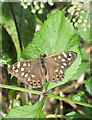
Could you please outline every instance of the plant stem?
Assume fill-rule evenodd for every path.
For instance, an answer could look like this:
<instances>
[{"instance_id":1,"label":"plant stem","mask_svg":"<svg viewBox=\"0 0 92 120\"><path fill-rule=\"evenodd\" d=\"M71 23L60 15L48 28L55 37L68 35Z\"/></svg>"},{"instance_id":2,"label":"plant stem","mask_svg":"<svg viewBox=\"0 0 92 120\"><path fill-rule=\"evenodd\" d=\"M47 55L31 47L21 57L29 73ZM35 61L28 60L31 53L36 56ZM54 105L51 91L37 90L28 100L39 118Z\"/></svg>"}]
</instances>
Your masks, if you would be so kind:
<instances>
[{"instance_id":1,"label":"plant stem","mask_svg":"<svg viewBox=\"0 0 92 120\"><path fill-rule=\"evenodd\" d=\"M10 1L10 0L9 1L9 3L8 1L11 11L15 24L15 25L17 32L18 38L20 45L21 52L23 49L21 39L19 32L18 26L17 23L14 12L12 6L12 5Z\"/></svg>"}]
</instances>

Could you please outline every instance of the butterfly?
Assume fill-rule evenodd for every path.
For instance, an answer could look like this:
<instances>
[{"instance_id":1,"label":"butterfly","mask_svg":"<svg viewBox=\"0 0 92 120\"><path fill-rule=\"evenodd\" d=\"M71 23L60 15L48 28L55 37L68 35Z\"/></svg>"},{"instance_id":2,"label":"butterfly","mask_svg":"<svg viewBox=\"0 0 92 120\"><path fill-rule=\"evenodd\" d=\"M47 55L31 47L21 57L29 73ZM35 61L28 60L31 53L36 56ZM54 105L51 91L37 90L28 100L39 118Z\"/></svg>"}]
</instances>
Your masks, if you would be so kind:
<instances>
[{"instance_id":1,"label":"butterfly","mask_svg":"<svg viewBox=\"0 0 92 120\"><path fill-rule=\"evenodd\" d=\"M61 52L61 53L50 55L45 57L44 58L41 54L39 58L27 60L19 62L16 63L11 66L10 66L8 70L10 74L14 75L16 77L22 81L20 82L22 82L28 85L33 88L38 88L42 87L42 86L46 81L47 80L49 82L57 82L55 83L62 81L62 80L64 77L65 72L72 64L76 59L77 55L77 53L73 52Z\"/></svg>"}]
</instances>

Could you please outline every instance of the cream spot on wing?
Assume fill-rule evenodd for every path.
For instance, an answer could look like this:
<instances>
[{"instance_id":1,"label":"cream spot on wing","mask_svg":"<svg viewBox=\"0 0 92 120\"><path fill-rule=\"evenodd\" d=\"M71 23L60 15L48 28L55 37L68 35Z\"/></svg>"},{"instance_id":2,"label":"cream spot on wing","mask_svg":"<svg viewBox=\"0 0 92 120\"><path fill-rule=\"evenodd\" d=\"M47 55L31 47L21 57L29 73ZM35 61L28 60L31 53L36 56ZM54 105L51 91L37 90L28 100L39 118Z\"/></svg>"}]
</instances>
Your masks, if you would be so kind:
<instances>
[{"instance_id":1,"label":"cream spot on wing","mask_svg":"<svg viewBox=\"0 0 92 120\"><path fill-rule=\"evenodd\" d=\"M31 77L35 77L36 76L32 74Z\"/></svg>"},{"instance_id":2,"label":"cream spot on wing","mask_svg":"<svg viewBox=\"0 0 92 120\"><path fill-rule=\"evenodd\" d=\"M15 68L14 64L12 67L13 71Z\"/></svg>"},{"instance_id":3,"label":"cream spot on wing","mask_svg":"<svg viewBox=\"0 0 92 120\"><path fill-rule=\"evenodd\" d=\"M72 58L68 58L69 62L71 59Z\"/></svg>"},{"instance_id":4,"label":"cream spot on wing","mask_svg":"<svg viewBox=\"0 0 92 120\"><path fill-rule=\"evenodd\" d=\"M16 69L15 71L17 74L18 70L18 69Z\"/></svg>"},{"instance_id":5,"label":"cream spot on wing","mask_svg":"<svg viewBox=\"0 0 92 120\"><path fill-rule=\"evenodd\" d=\"M62 64L65 66L67 66L67 64L65 63Z\"/></svg>"},{"instance_id":6,"label":"cream spot on wing","mask_svg":"<svg viewBox=\"0 0 92 120\"><path fill-rule=\"evenodd\" d=\"M72 56L71 52L70 54L69 52L69 56Z\"/></svg>"},{"instance_id":7,"label":"cream spot on wing","mask_svg":"<svg viewBox=\"0 0 92 120\"><path fill-rule=\"evenodd\" d=\"M18 68L20 68L20 62L18 62L17 65Z\"/></svg>"},{"instance_id":8,"label":"cream spot on wing","mask_svg":"<svg viewBox=\"0 0 92 120\"><path fill-rule=\"evenodd\" d=\"M61 66L61 68L64 68L64 66Z\"/></svg>"},{"instance_id":9,"label":"cream spot on wing","mask_svg":"<svg viewBox=\"0 0 92 120\"><path fill-rule=\"evenodd\" d=\"M21 71L24 71L24 68L21 68Z\"/></svg>"},{"instance_id":10,"label":"cream spot on wing","mask_svg":"<svg viewBox=\"0 0 92 120\"><path fill-rule=\"evenodd\" d=\"M25 74L25 77L29 76L27 75L29 74Z\"/></svg>"},{"instance_id":11,"label":"cream spot on wing","mask_svg":"<svg viewBox=\"0 0 92 120\"><path fill-rule=\"evenodd\" d=\"M67 57L67 56L65 52L62 52L63 55L66 59Z\"/></svg>"},{"instance_id":12,"label":"cream spot on wing","mask_svg":"<svg viewBox=\"0 0 92 120\"><path fill-rule=\"evenodd\" d=\"M60 73L63 73L62 69L61 71L60 69Z\"/></svg>"},{"instance_id":13,"label":"cream spot on wing","mask_svg":"<svg viewBox=\"0 0 92 120\"><path fill-rule=\"evenodd\" d=\"M56 69L55 72L58 72L58 69Z\"/></svg>"},{"instance_id":14,"label":"cream spot on wing","mask_svg":"<svg viewBox=\"0 0 92 120\"><path fill-rule=\"evenodd\" d=\"M55 63L59 66L61 64L57 63Z\"/></svg>"},{"instance_id":15,"label":"cream spot on wing","mask_svg":"<svg viewBox=\"0 0 92 120\"><path fill-rule=\"evenodd\" d=\"M61 59L61 57L62 56L58 55L58 59Z\"/></svg>"},{"instance_id":16,"label":"cream spot on wing","mask_svg":"<svg viewBox=\"0 0 92 120\"><path fill-rule=\"evenodd\" d=\"M30 62L29 64L28 62L28 66L31 66Z\"/></svg>"},{"instance_id":17,"label":"cream spot on wing","mask_svg":"<svg viewBox=\"0 0 92 120\"><path fill-rule=\"evenodd\" d=\"M30 70L29 68L28 72L32 71Z\"/></svg>"},{"instance_id":18,"label":"cream spot on wing","mask_svg":"<svg viewBox=\"0 0 92 120\"><path fill-rule=\"evenodd\" d=\"M54 56L54 60L57 60L56 56L55 58Z\"/></svg>"},{"instance_id":19,"label":"cream spot on wing","mask_svg":"<svg viewBox=\"0 0 92 120\"><path fill-rule=\"evenodd\" d=\"M32 80L31 79L31 77L28 77L28 81Z\"/></svg>"},{"instance_id":20,"label":"cream spot on wing","mask_svg":"<svg viewBox=\"0 0 92 120\"><path fill-rule=\"evenodd\" d=\"M65 59L62 59L62 62L65 62Z\"/></svg>"},{"instance_id":21,"label":"cream spot on wing","mask_svg":"<svg viewBox=\"0 0 92 120\"><path fill-rule=\"evenodd\" d=\"M21 76L22 76L24 75L24 71L22 74L21 72Z\"/></svg>"},{"instance_id":22,"label":"cream spot on wing","mask_svg":"<svg viewBox=\"0 0 92 120\"><path fill-rule=\"evenodd\" d=\"M26 63L23 63L23 66L26 66Z\"/></svg>"}]
</instances>

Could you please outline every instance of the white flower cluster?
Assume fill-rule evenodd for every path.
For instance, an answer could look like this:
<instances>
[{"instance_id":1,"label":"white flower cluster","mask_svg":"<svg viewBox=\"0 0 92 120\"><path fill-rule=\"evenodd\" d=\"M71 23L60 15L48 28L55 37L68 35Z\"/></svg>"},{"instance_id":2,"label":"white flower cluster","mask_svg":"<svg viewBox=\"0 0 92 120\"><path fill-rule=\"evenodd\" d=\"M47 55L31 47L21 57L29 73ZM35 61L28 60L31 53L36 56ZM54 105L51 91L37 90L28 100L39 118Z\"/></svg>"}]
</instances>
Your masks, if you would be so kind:
<instances>
[{"instance_id":1,"label":"white flower cluster","mask_svg":"<svg viewBox=\"0 0 92 120\"><path fill-rule=\"evenodd\" d=\"M29 5L30 7L31 5L31 11L32 13L36 13L37 10L38 12L38 14L42 14L43 12L44 5L47 1L49 5L52 6L55 4L51 1L53 0L20 0L20 4L22 5L24 9L27 9Z\"/></svg>"},{"instance_id":2,"label":"white flower cluster","mask_svg":"<svg viewBox=\"0 0 92 120\"><path fill-rule=\"evenodd\" d=\"M81 27L83 27L84 31L87 31L87 28L91 27L90 26L90 24L88 24L88 18L90 14L90 5L89 1L85 1L85 0L81 2L79 0L75 0L77 1L71 2L72 8L71 6L68 10L68 14L69 12L73 17L72 21L74 22L74 26L77 27L79 23L80 25L81 23Z\"/></svg>"}]
</instances>

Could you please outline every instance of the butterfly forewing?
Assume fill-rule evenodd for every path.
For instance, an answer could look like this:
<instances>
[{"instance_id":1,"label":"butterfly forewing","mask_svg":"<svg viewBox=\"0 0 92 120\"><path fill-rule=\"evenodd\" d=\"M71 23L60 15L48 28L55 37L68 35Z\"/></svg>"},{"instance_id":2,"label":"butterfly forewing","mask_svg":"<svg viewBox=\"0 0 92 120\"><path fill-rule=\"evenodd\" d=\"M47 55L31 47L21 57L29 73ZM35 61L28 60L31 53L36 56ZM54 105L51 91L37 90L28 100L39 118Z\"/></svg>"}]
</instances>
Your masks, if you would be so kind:
<instances>
[{"instance_id":1,"label":"butterfly forewing","mask_svg":"<svg viewBox=\"0 0 92 120\"><path fill-rule=\"evenodd\" d=\"M33 88L41 87L42 85L45 81L44 75L42 73L40 65L38 61L38 59L30 59L32 60L27 60L22 62L18 62L13 65L9 68L9 73L15 76L22 81L22 82L27 84Z\"/></svg>"},{"instance_id":2,"label":"butterfly forewing","mask_svg":"<svg viewBox=\"0 0 92 120\"><path fill-rule=\"evenodd\" d=\"M64 74L66 70L70 67L75 60L77 55L75 52L64 52L60 53L49 56L46 57L45 60L46 65L47 69L47 76L46 76L48 81L54 82L58 82L62 80L64 78Z\"/></svg>"}]
</instances>

